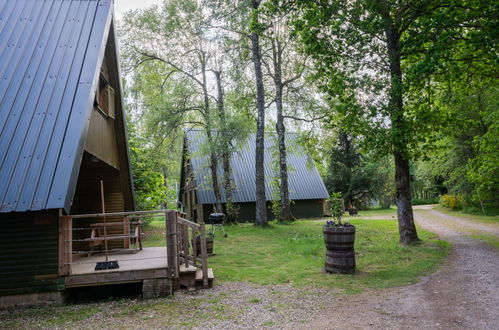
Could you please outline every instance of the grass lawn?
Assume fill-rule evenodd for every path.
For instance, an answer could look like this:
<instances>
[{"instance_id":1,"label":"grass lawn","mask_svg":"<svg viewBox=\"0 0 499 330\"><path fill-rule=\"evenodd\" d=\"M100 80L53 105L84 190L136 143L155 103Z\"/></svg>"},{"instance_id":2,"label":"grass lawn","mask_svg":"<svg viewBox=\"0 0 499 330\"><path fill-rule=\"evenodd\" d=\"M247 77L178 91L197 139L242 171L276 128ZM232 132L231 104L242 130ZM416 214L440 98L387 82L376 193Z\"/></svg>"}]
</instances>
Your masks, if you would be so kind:
<instances>
[{"instance_id":1,"label":"grass lawn","mask_svg":"<svg viewBox=\"0 0 499 330\"><path fill-rule=\"evenodd\" d=\"M359 210L358 215L353 217L347 216L345 218L348 222L351 218L356 219L354 218L371 217L377 217L377 216L385 218L390 216L394 216L396 219L397 210L395 206L393 206L388 209L374 208L373 208L366 210Z\"/></svg>"},{"instance_id":2,"label":"grass lawn","mask_svg":"<svg viewBox=\"0 0 499 330\"><path fill-rule=\"evenodd\" d=\"M404 247L398 244L398 231L397 222L392 220L362 220L357 218L350 220L357 228L355 249L358 272L354 275L335 275L323 273L325 250L322 231L323 220L302 220L289 224L280 224L273 222L266 228L258 228L248 224L225 226L228 237L216 236L214 246L215 255L209 259L209 265L214 269L217 280L251 282L265 285L288 283L301 287L308 286L330 287L344 290L349 293L359 292L367 288L381 288L404 285L414 283L419 276L432 272L443 260L451 248L448 243L436 239L432 233L418 229L419 236L424 242L418 246ZM153 232L145 242L145 246L163 246L164 222L152 221L146 231Z\"/></svg>"},{"instance_id":3,"label":"grass lawn","mask_svg":"<svg viewBox=\"0 0 499 330\"><path fill-rule=\"evenodd\" d=\"M476 234L468 235L473 239L481 241L493 246L496 248L499 248L499 239L495 236L490 234L484 233L480 233L482 234Z\"/></svg>"},{"instance_id":4,"label":"grass lawn","mask_svg":"<svg viewBox=\"0 0 499 330\"><path fill-rule=\"evenodd\" d=\"M468 219L479 222L495 224L499 224L499 216L490 216L480 215L470 214L458 211L454 211L436 204L433 208L433 209L437 210L449 215Z\"/></svg>"},{"instance_id":5,"label":"grass lawn","mask_svg":"<svg viewBox=\"0 0 499 330\"><path fill-rule=\"evenodd\" d=\"M164 218L159 218L156 220L151 220L147 221L147 225L143 227L144 236L145 236L142 242L143 247L150 247L165 246L166 244L165 236L166 232Z\"/></svg>"}]
</instances>

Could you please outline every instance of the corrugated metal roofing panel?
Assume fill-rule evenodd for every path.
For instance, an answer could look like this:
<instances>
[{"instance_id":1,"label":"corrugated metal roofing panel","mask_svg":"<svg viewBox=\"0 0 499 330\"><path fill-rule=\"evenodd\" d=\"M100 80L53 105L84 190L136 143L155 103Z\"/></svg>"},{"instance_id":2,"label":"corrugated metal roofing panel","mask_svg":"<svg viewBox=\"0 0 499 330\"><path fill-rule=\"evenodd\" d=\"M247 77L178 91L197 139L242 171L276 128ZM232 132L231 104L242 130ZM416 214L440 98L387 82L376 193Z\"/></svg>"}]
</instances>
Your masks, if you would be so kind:
<instances>
[{"instance_id":1,"label":"corrugated metal roofing panel","mask_svg":"<svg viewBox=\"0 0 499 330\"><path fill-rule=\"evenodd\" d=\"M68 211L75 187L101 62L104 55L106 41L112 18L112 0L16 0L1 2L0 7L0 198L0 212L35 210L51 208L64 208Z\"/></svg>"},{"instance_id":2,"label":"corrugated metal roofing panel","mask_svg":"<svg viewBox=\"0 0 499 330\"><path fill-rule=\"evenodd\" d=\"M288 133L286 135L289 189L291 200L316 199L324 199L330 197L316 167L308 156L296 142L296 134ZM239 149L232 154L231 161L232 174L235 187L233 194L234 202L254 202L256 193L255 184L255 137L253 133L243 145L239 146ZM215 203L215 198L211 184L211 172L209 166L209 157L203 153L205 140L205 132L201 130L191 130L186 132L187 149L194 172L198 195L198 199L201 204L210 204ZM265 165L265 184L267 201L278 198L279 193L272 181L279 175L272 165L272 154L277 142L275 136L267 134L265 140L265 152L264 157ZM217 172L223 175L222 164L218 164ZM223 186L221 186L223 203L225 202Z\"/></svg>"}]
</instances>

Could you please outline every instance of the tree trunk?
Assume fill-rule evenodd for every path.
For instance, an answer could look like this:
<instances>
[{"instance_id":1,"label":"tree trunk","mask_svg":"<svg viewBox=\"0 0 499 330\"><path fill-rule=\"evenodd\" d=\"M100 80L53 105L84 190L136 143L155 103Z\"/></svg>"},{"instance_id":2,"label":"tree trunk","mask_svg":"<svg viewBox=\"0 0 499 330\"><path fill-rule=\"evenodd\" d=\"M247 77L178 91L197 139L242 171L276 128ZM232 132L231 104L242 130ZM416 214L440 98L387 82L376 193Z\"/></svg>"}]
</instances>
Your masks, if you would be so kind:
<instances>
[{"instance_id":1,"label":"tree trunk","mask_svg":"<svg viewBox=\"0 0 499 330\"><path fill-rule=\"evenodd\" d=\"M230 153L231 136L227 131L227 127L224 103L224 95L222 86L221 71L214 71L217 85L217 95L218 93L217 104L220 127L220 136L222 155L222 162L224 174L223 179L223 183L225 195L227 221L232 222L237 221L237 215L235 211L233 200L233 188L231 182Z\"/></svg>"},{"instance_id":2,"label":"tree trunk","mask_svg":"<svg viewBox=\"0 0 499 330\"><path fill-rule=\"evenodd\" d=\"M259 41L259 30L258 9L261 1L256 0L251 0L252 12L252 25L254 25L251 35L252 47L252 59L254 64L257 100L257 108L258 112L257 119L256 137L255 172L256 197L255 220L255 225L267 225L266 201L265 186L264 161L264 139L265 117L265 104L263 78L261 63L261 55Z\"/></svg>"},{"instance_id":3,"label":"tree trunk","mask_svg":"<svg viewBox=\"0 0 499 330\"><path fill-rule=\"evenodd\" d=\"M223 212L222 208L221 195L217 171L217 159L215 142L212 135L212 130L213 128L209 102L209 96L207 88L206 69L206 59L203 52L200 56L201 69L202 75L202 84L204 100L205 114L206 131L207 139L209 145L210 161L210 167L212 178L212 185L215 197L215 212L219 213Z\"/></svg>"},{"instance_id":4,"label":"tree trunk","mask_svg":"<svg viewBox=\"0 0 499 330\"><path fill-rule=\"evenodd\" d=\"M388 5L384 1L380 12L383 18L389 58L390 72L390 79L389 102L388 106L391 117L392 142L395 164L396 200L400 239L400 243L405 245L419 241L414 221L411 197L411 187L409 165L409 161L407 157L407 126L404 119L403 90L402 79L400 43L400 36L391 17Z\"/></svg>"},{"instance_id":5,"label":"tree trunk","mask_svg":"<svg viewBox=\"0 0 499 330\"><path fill-rule=\"evenodd\" d=\"M208 142L210 145L210 168L212 176L212 186L214 191L215 199L215 212L219 213L223 213L221 195L218 177L217 168L217 156L213 150L213 146L214 142L211 130L207 129L206 133Z\"/></svg>"},{"instance_id":6,"label":"tree trunk","mask_svg":"<svg viewBox=\"0 0 499 330\"><path fill-rule=\"evenodd\" d=\"M397 152L394 153L395 163L396 196L397 212L399 226L400 242L405 245L418 241L419 241L414 222L411 198L410 180L409 161L401 154Z\"/></svg>"},{"instance_id":7,"label":"tree trunk","mask_svg":"<svg viewBox=\"0 0 499 330\"><path fill-rule=\"evenodd\" d=\"M281 206L279 218L280 221L292 221L290 206L288 181L287 158L287 154L285 140L285 130L283 112L283 92L282 69L282 51L280 43L278 40L274 40L272 49L273 51L274 73L275 97L277 115L276 130L278 138L279 160L280 190L280 194Z\"/></svg>"}]
</instances>

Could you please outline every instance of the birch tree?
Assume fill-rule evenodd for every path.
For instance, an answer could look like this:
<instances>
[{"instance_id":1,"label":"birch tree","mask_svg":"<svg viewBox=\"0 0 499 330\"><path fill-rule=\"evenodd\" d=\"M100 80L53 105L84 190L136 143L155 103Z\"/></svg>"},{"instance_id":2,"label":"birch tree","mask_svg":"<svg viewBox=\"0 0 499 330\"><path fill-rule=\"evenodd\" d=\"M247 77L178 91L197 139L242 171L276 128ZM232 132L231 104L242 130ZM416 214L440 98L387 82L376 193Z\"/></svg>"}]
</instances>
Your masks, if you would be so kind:
<instances>
[{"instance_id":1,"label":"birch tree","mask_svg":"<svg viewBox=\"0 0 499 330\"><path fill-rule=\"evenodd\" d=\"M177 116L179 112L184 114L193 112L197 114L195 124L205 128L207 142L209 150L208 154L212 188L215 196L215 212L222 212L222 201L217 168L217 158L215 140L213 133L215 127L214 116L210 99L208 75L212 63L206 34L206 23L202 8L197 1L172 0L163 2L162 6L153 6L148 9L133 12L126 17L121 29L124 54L126 60L126 66L131 70L151 62L158 63L162 68L165 84L171 81L175 81L175 90L183 89L186 94L181 107L173 111ZM186 81L193 89L186 90L182 87Z\"/></svg>"}]
</instances>

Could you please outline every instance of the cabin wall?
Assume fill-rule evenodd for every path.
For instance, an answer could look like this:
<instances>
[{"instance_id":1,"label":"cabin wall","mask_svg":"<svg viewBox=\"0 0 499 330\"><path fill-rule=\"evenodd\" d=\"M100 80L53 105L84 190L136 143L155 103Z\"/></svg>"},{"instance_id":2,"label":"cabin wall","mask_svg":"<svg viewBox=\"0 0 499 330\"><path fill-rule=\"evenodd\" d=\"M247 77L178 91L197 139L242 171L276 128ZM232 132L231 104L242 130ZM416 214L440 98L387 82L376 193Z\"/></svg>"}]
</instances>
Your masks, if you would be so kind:
<instances>
[{"instance_id":1,"label":"cabin wall","mask_svg":"<svg viewBox=\"0 0 499 330\"><path fill-rule=\"evenodd\" d=\"M91 115L87 138L85 145L84 150L90 153L114 168L119 169L119 164L118 149L116 137L115 123L114 119L105 116L101 111L94 107Z\"/></svg>"},{"instance_id":2,"label":"cabin wall","mask_svg":"<svg viewBox=\"0 0 499 330\"><path fill-rule=\"evenodd\" d=\"M324 215L324 199L312 199L310 200L295 200L291 206L291 212L294 217L298 218L302 218L323 217Z\"/></svg>"},{"instance_id":3,"label":"cabin wall","mask_svg":"<svg viewBox=\"0 0 499 330\"><path fill-rule=\"evenodd\" d=\"M299 218L304 218L323 217L324 215L323 204L324 200L312 199L314 200L295 200L291 206L291 212L294 217ZM255 202L247 202L245 203L235 203L235 205L238 209L238 222L253 222L255 218ZM214 213L212 204L202 204L203 211L202 216L205 222L209 219L209 214ZM272 220L276 218L272 210L271 203L267 201L267 218ZM224 213L225 211L225 204L223 204Z\"/></svg>"},{"instance_id":4,"label":"cabin wall","mask_svg":"<svg viewBox=\"0 0 499 330\"><path fill-rule=\"evenodd\" d=\"M91 115L87 138L84 148L85 150L114 168L118 169L120 168L118 152L117 138L115 126L115 105L116 103L114 99L109 105L114 109L106 111L108 112L98 109L98 94L96 94L96 100ZM107 51L101 67L99 82L106 81L105 85L110 85L112 89L117 90L118 86L110 81L110 75L108 66L109 56Z\"/></svg>"},{"instance_id":5,"label":"cabin wall","mask_svg":"<svg viewBox=\"0 0 499 330\"><path fill-rule=\"evenodd\" d=\"M59 291L64 289L64 279L58 279L58 245L59 225L58 210L49 210L49 211L15 213L0 214L1 229L0 234L0 296Z\"/></svg>"}]
</instances>

